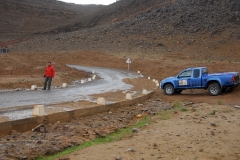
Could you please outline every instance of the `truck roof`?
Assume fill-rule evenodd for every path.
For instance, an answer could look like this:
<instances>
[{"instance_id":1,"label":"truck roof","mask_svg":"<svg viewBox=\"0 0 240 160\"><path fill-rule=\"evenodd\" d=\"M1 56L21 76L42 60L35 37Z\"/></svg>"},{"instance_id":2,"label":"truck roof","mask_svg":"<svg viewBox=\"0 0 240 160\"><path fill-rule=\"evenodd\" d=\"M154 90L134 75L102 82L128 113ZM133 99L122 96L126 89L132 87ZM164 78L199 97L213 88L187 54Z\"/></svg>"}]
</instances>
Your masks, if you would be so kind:
<instances>
[{"instance_id":1,"label":"truck roof","mask_svg":"<svg viewBox=\"0 0 240 160\"><path fill-rule=\"evenodd\" d=\"M186 68L183 70L190 69L199 69L208 68L206 67L194 67L192 68Z\"/></svg>"}]
</instances>

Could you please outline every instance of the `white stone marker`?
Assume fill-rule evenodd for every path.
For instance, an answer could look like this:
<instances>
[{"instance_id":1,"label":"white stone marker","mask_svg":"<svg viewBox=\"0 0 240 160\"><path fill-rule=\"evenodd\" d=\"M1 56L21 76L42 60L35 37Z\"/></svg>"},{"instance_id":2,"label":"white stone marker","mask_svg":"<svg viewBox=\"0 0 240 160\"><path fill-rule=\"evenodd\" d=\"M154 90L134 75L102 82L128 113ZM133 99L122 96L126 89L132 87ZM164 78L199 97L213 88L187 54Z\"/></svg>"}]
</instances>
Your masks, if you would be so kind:
<instances>
[{"instance_id":1,"label":"white stone marker","mask_svg":"<svg viewBox=\"0 0 240 160\"><path fill-rule=\"evenodd\" d=\"M132 100L132 94L131 93L127 93L126 95L126 99L131 100Z\"/></svg>"},{"instance_id":2,"label":"white stone marker","mask_svg":"<svg viewBox=\"0 0 240 160\"><path fill-rule=\"evenodd\" d=\"M66 88L67 87L67 83L63 83L62 86L62 88Z\"/></svg>"},{"instance_id":3,"label":"white stone marker","mask_svg":"<svg viewBox=\"0 0 240 160\"><path fill-rule=\"evenodd\" d=\"M44 116L45 114L45 112L44 105L35 105L33 109L32 114L34 116Z\"/></svg>"},{"instance_id":4,"label":"white stone marker","mask_svg":"<svg viewBox=\"0 0 240 160\"><path fill-rule=\"evenodd\" d=\"M147 91L148 90L144 89L143 88L142 95L147 95Z\"/></svg>"},{"instance_id":5,"label":"white stone marker","mask_svg":"<svg viewBox=\"0 0 240 160\"><path fill-rule=\"evenodd\" d=\"M103 97L99 97L97 101L97 104L104 105L106 104L105 98Z\"/></svg>"},{"instance_id":6,"label":"white stone marker","mask_svg":"<svg viewBox=\"0 0 240 160\"><path fill-rule=\"evenodd\" d=\"M31 88L31 90L37 90L37 86L36 85L32 85Z\"/></svg>"}]
</instances>

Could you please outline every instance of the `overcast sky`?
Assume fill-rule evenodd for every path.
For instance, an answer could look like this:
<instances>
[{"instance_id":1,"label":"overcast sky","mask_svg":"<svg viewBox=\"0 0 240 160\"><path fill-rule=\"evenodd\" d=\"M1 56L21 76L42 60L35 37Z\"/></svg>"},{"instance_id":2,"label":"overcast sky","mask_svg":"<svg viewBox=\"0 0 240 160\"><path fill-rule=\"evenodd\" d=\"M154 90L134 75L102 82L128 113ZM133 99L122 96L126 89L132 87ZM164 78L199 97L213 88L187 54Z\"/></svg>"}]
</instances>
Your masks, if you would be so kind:
<instances>
[{"instance_id":1,"label":"overcast sky","mask_svg":"<svg viewBox=\"0 0 240 160\"><path fill-rule=\"evenodd\" d=\"M68 3L83 4L99 4L108 5L112 3L116 2L116 0L60 0L58 1L63 1Z\"/></svg>"}]
</instances>

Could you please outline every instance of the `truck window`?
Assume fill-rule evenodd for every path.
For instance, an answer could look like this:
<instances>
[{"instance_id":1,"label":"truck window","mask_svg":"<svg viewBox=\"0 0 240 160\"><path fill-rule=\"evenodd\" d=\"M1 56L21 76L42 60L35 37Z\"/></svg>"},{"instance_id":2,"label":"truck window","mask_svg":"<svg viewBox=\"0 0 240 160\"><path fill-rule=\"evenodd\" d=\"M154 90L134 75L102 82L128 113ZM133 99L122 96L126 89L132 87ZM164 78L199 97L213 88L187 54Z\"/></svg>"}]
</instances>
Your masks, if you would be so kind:
<instances>
[{"instance_id":1,"label":"truck window","mask_svg":"<svg viewBox=\"0 0 240 160\"><path fill-rule=\"evenodd\" d=\"M181 78L186 77L191 77L192 75L192 70L189 70L185 71L178 75L180 76L177 77Z\"/></svg>"},{"instance_id":2,"label":"truck window","mask_svg":"<svg viewBox=\"0 0 240 160\"><path fill-rule=\"evenodd\" d=\"M193 72L194 75L193 76L194 78L198 78L200 75L200 69L194 69L194 74Z\"/></svg>"},{"instance_id":3,"label":"truck window","mask_svg":"<svg viewBox=\"0 0 240 160\"><path fill-rule=\"evenodd\" d=\"M208 69L207 68L203 68L202 70L202 74L207 74L208 73Z\"/></svg>"}]
</instances>

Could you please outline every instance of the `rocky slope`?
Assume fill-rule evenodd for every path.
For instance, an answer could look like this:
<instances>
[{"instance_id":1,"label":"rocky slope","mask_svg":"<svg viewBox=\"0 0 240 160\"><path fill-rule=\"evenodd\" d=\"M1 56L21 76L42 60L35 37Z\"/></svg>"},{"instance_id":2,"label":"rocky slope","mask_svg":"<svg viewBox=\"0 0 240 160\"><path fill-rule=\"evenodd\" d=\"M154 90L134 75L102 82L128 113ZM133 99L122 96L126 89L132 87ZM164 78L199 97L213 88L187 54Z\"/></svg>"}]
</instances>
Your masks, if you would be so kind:
<instances>
[{"instance_id":1,"label":"rocky slope","mask_svg":"<svg viewBox=\"0 0 240 160\"><path fill-rule=\"evenodd\" d=\"M53 0L40 0L42 1L34 0L24 0L20 1L16 0L2 0L0 3L0 18L1 22L0 29L1 33L0 42L19 41L26 39L33 39L37 35L46 34L50 34L72 30L74 26L78 26L83 27L88 23L88 19L91 19L92 14L105 7L101 5L82 5L70 4L59 1ZM0 45L5 45L3 44L0 43Z\"/></svg>"},{"instance_id":2,"label":"rocky slope","mask_svg":"<svg viewBox=\"0 0 240 160\"><path fill-rule=\"evenodd\" d=\"M180 53L184 56L189 56L201 60L205 59L222 60L226 50L230 50L229 58L233 58L238 53L240 36L239 28L240 24L240 2L236 1L228 1L224 0L220 1L206 0L180 0L169 3L163 3L166 1L152 1L146 2L142 0L138 1L130 0L123 10L117 9L114 12L108 9L116 8L117 4L122 5L127 3L123 0L109 6L106 12L96 19L96 24L104 24L87 29L55 35L46 36L42 38L15 44L8 46L12 52L16 53L23 52L71 52L88 50L114 54L135 55L143 57L147 54L171 55ZM148 4L141 12L137 11L133 14L127 16L123 19L126 14L125 10L132 11L133 6L140 6L144 2ZM109 14L110 19L109 22L105 21ZM116 21L110 16L115 17ZM162 5L156 5L157 2Z\"/></svg>"}]
</instances>

